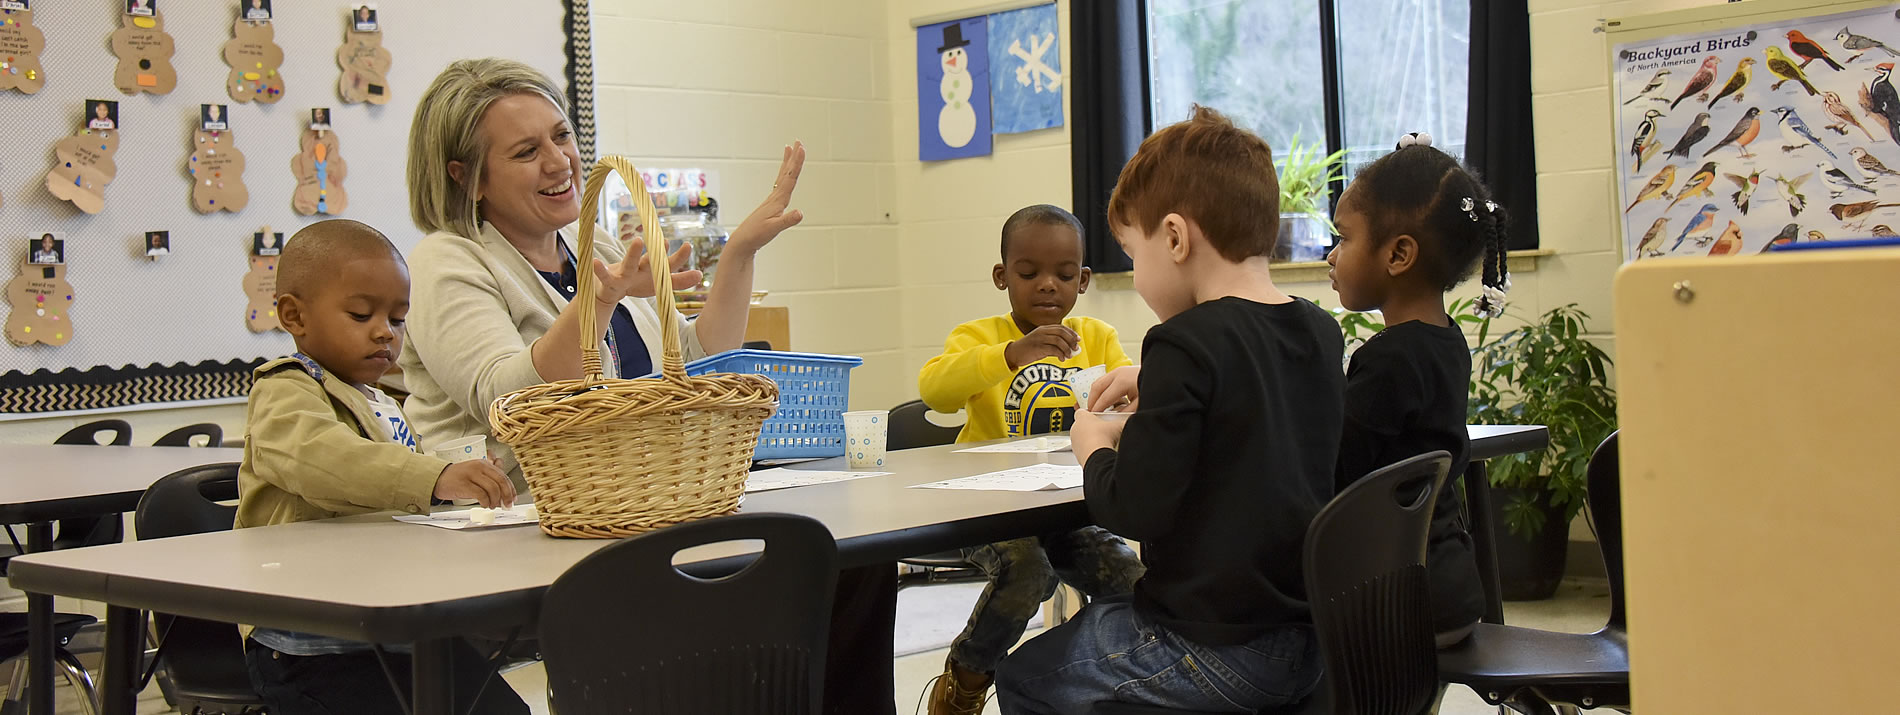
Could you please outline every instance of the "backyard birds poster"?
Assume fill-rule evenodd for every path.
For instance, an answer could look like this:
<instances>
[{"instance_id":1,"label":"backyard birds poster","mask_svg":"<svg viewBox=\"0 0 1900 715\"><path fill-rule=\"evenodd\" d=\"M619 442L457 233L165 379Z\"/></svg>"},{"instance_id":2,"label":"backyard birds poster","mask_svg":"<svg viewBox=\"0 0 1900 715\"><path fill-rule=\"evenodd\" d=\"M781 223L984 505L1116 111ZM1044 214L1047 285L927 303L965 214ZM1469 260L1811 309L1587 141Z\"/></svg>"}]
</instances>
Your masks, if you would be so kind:
<instances>
[{"instance_id":1,"label":"backyard birds poster","mask_svg":"<svg viewBox=\"0 0 1900 715\"><path fill-rule=\"evenodd\" d=\"M1758 254L1772 245L1900 235L1900 100L1893 75L1900 58L1900 17L1890 5L1879 8L1677 36L1617 46L1612 60L1617 144L1616 166L1625 261L1677 256L1725 256Z\"/></svg>"}]
</instances>

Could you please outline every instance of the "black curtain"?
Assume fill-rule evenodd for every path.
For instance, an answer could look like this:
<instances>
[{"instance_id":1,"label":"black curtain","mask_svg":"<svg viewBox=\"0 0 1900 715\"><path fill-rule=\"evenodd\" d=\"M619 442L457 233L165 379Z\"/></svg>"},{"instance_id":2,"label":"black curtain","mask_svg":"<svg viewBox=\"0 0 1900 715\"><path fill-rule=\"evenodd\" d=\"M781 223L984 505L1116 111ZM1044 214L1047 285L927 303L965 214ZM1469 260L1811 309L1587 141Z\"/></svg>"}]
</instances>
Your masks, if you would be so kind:
<instances>
[{"instance_id":1,"label":"black curtain","mask_svg":"<svg viewBox=\"0 0 1900 715\"><path fill-rule=\"evenodd\" d=\"M1111 235L1106 216L1107 203L1121 169L1148 133L1150 122L1144 0L1080 0L1071 4L1071 91L1073 210L1085 228L1086 262L1096 272L1126 272L1133 266Z\"/></svg>"},{"instance_id":2,"label":"black curtain","mask_svg":"<svg viewBox=\"0 0 1900 715\"><path fill-rule=\"evenodd\" d=\"M1531 101L1531 62L1528 0L1471 0L1471 17L1466 162L1479 172L1499 203L1509 211L1512 219L1508 246L1513 249L1533 249L1539 246L1535 155Z\"/></svg>"}]
</instances>

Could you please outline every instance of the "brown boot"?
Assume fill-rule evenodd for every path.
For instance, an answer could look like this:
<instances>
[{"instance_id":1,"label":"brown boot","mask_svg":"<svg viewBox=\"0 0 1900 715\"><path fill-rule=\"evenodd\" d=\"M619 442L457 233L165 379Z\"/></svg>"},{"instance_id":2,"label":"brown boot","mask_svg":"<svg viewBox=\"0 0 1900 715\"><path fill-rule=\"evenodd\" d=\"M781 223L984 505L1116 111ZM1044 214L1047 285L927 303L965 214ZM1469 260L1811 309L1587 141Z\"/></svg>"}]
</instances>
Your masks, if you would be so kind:
<instances>
[{"instance_id":1,"label":"brown boot","mask_svg":"<svg viewBox=\"0 0 1900 715\"><path fill-rule=\"evenodd\" d=\"M993 682L993 674L969 670L947 660L945 672L934 680L928 699L928 715L981 715L987 700L986 694Z\"/></svg>"}]
</instances>

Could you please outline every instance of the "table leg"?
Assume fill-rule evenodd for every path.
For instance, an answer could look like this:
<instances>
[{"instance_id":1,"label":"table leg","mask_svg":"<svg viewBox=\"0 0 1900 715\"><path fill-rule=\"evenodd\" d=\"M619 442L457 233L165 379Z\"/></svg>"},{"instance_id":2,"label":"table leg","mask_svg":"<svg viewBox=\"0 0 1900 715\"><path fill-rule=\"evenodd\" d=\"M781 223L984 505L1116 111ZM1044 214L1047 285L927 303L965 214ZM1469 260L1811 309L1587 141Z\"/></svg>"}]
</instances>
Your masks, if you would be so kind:
<instances>
[{"instance_id":1,"label":"table leg","mask_svg":"<svg viewBox=\"0 0 1900 715\"><path fill-rule=\"evenodd\" d=\"M1466 497L1467 520L1474 543L1477 566L1486 605L1482 622L1500 624L1504 622L1496 553L1496 527L1492 519L1491 495L1487 469L1484 461L1471 461L1463 479Z\"/></svg>"},{"instance_id":2,"label":"table leg","mask_svg":"<svg viewBox=\"0 0 1900 715\"><path fill-rule=\"evenodd\" d=\"M137 687L142 675L142 662L144 651L143 614L140 610L116 606L108 606L106 620L106 641L103 665L103 685L100 691L102 703L101 715L133 715L136 709Z\"/></svg>"},{"instance_id":3,"label":"table leg","mask_svg":"<svg viewBox=\"0 0 1900 715\"><path fill-rule=\"evenodd\" d=\"M53 691L55 635L53 630L54 600L51 595L28 593L27 598L28 622L28 712L32 715L52 715L54 702ZM51 547L53 523L41 521L27 524L26 553L39 553Z\"/></svg>"},{"instance_id":4,"label":"table leg","mask_svg":"<svg viewBox=\"0 0 1900 715\"><path fill-rule=\"evenodd\" d=\"M417 642L414 646L412 661L412 715L453 715L455 710L454 697L454 638L444 638Z\"/></svg>"}]
</instances>

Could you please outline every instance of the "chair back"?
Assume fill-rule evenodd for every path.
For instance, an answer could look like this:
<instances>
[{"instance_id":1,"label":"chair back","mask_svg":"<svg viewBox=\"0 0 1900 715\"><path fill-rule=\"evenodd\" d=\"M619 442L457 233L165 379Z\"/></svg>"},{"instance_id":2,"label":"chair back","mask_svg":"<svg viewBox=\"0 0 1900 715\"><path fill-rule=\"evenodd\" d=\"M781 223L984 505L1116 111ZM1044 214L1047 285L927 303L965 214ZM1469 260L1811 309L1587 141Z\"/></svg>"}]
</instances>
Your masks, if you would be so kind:
<instances>
[{"instance_id":1,"label":"chair back","mask_svg":"<svg viewBox=\"0 0 1900 715\"><path fill-rule=\"evenodd\" d=\"M635 536L599 550L572 566L550 586L542 602L540 633L550 691L550 709L563 715L638 712L757 714L819 713L827 632L837 571L836 543L826 527L811 518L791 514L753 513L702 519ZM763 540L762 550L731 574L708 578L709 566L687 567L699 575L689 575L672 563L683 549L736 540Z\"/></svg>"},{"instance_id":2,"label":"chair back","mask_svg":"<svg viewBox=\"0 0 1900 715\"><path fill-rule=\"evenodd\" d=\"M211 423L201 423L178 428L166 434L154 442L154 446L185 447L197 446L212 447L218 447L222 446L223 431L219 425ZM206 437L204 444L198 445L192 442L193 438L200 436Z\"/></svg>"},{"instance_id":3,"label":"chair back","mask_svg":"<svg viewBox=\"0 0 1900 715\"><path fill-rule=\"evenodd\" d=\"M922 447L946 445L954 443L961 430L953 427L942 427L928 421L926 415L930 409L920 400L913 400L899 405L891 410L887 439L887 449L894 451Z\"/></svg>"},{"instance_id":4,"label":"chair back","mask_svg":"<svg viewBox=\"0 0 1900 715\"><path fill-rule=\"evenodd\" d=\"M1315 518L1307 530L1303 568L1326 673L1322 681L1337 712L1358 715L1414 715L1429 709L1438 689L1438 672L1425 559L1431 515L1452 458L1439 450L1377 470L1344 489Z\"/></svg>"},{"instance_id":5,"label":"chair back","mask_svg":"<svg viewBox=\"0 0 1900 715\"><path fill-rule=\"evenodd\" d=\"M175 695L186 702L238 705L263 705L251 686L243 653L242 639L235 624L153 613L155 630L161 640L160 663ZM218 463L187 468L164 477L152 485L139 500L134 521L138 538L144 540L228 530L233 526L236 507L215 503L237 498L238 463Z\"/></svg>"},{"instance_id":6,"label":"chair back","mask_svg":"<svg viewBox=\"0 0 1900 715\"><path fill-rule=\"evenodd\" d=\"M1620 632L1626 631L1622 533L1621 524L1619 431L1613 431L1597 448L1586 468L1587 488L1587 502L1592 525L1595 531L1609 583L1611 605L1607 628Z\"/></svg>"},{"instance_id":7,"label":"chair back","mask_svg":"<svg viewBox=\"0 0 1900 715\"><path fill-rule=\"evenodd\" d=\"M90 445L127 446L131 445L132 427L127 421L115 419L106 419L88 423L74 427L55 440L56 445ZM112 433L107 441L99 441L102 433Z\"/></svg>"}]
</instances>

